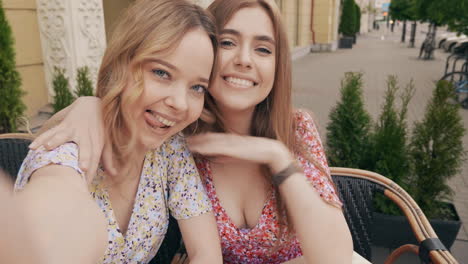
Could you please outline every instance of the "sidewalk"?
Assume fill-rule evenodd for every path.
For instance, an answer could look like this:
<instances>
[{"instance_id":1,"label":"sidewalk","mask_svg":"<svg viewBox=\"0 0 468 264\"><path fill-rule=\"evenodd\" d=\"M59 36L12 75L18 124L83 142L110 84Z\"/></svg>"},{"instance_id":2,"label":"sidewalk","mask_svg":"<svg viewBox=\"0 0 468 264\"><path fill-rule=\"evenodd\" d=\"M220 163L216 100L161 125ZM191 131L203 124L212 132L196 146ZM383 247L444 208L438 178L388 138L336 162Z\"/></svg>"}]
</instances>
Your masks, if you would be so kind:
<instances>
[{"instance_id":1,"label":"sidewalk","mask_svg":"<svg viewBox=\"0 0 468 264\"><path fill-rule=\"evenodd\" d=\"M345 72L352 71L359 71L364 73L364 97L366 108L375 120L380 112L386 85L387 76L391 74L398 76L400 85L405 86L412 78L415 82L416 92L409 106L408 117L408 123L411 127L415 120L422 120L425 108L435 86L434 82L442 77L445 67L445 60L448 54L439 50L435 51L435 59L429 61L419 60L418 57L420 44L425 36L420 31L427 31L427 24L419 25L417 29L416 48L408 48L409 32L409 25L406 43L400 43L402 24L392 33L388 31L385 26L381 26L380 31L375 31L358 37L356 45L350 50L341 50L331 53L312 53L293 62L293 89L295 106L310 109L315 115L323 140L325 140L326 128L329 112L339 98L340 84ZM461 219L466 225L461 228L457 240L452 248L452 252L459 261L468 259L468 162L466 162L461 173L452 179L450 183L455 193L454 202ZM383 257L389 252L380 249L376 256L375 263L383 263ZM461 109L461 113L466 129L468 129L468 111ZM403 262L397 263L419 263L415 259L409 258ZM468 136L464 136L464 148L468 151ZM440 29L438 34L443 33Z\"/></svg>"}]
</instances>

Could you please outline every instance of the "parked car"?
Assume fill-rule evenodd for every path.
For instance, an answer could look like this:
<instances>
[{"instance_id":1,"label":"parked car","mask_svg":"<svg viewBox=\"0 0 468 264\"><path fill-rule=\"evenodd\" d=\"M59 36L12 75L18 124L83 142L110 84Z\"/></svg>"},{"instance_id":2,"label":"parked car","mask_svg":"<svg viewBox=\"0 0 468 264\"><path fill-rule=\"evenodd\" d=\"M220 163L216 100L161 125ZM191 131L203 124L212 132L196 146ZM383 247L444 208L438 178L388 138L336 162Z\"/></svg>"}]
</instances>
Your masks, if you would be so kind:
<instances>
[{"instance_id":1,"label":"parked car","mask_svg":"<svg viewBox=\"0 0 468 264\"><path fill-rule=\"evenodd\" d=\"M454 45L451 51L452 53L463 54L467 54L468 56L468 39L458 42L455 46Z\"/></svg>"},{"instance_id":2,"label":"parked car","mask_svg":"<svg viewBox=\"0 0 468 264\"><path fill-rule=\"evenodd\" d=\"M456 37L456 34L458 33L452 32L446 32L448 33L444 33L437 35L436 36L436 44L438 48L442 48L442 44L449 38Z\"/></svg>"},{"instance_id":3,"label":"parked car","mask_svg":"<svg viewBox=\"0 0 468 264\"><path fill-rule=\"evenodd\" d=\"M447 52L451 51L451 47L452 49L454 45L455 45L460 41L467 39L468 39L467 37L463 35L463 36L451 38L447 39L442 45L442 49L443 48L445 52Z\"/></svg>"}]
</instances>

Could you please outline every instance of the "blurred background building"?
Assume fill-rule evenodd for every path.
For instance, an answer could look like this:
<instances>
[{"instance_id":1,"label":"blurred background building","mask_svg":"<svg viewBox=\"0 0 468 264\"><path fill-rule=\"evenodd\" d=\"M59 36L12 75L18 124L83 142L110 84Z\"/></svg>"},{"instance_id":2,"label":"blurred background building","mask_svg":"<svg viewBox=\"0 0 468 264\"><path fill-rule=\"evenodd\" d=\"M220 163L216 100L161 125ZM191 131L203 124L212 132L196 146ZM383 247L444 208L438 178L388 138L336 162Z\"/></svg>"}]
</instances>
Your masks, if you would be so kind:
<instances>
[{"instance_id":1,"label":"blurred background building","mask_svg":"<svg viewBox=\"0 0 468 264\"><path fill-rule=\"evenodd\" d=\"M28 94L22 98L28 107L27 113L29 117L36 115L42 107L52 101L53 94L52 81L55 67L65 69L65 74L70 80L71 90L75 88L76 71L79 67L88 66L91 72L91 77L95 80L101 59L106 46L106 41L112 33L112 27L122 10L135 0L3 0L3 5L8 20L12 28L17 56L17 67L23 80L22 87ZM275 0L282 13L289 39L293 60L310 52L333 51L337 48L339 20L342 0ZM384 0L356 0L363 11L361 33L367 32L373 22L374 16L371 11ZM191 0L206 8L213 0Z\"/></svg>"}]
</instances>

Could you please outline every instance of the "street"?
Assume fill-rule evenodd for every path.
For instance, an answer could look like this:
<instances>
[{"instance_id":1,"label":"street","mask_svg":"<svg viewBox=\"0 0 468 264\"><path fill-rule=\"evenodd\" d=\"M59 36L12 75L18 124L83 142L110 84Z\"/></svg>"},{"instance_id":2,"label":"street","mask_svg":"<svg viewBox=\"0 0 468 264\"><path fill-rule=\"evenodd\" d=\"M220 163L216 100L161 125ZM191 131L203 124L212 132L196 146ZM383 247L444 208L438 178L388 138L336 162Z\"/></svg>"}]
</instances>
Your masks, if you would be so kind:
<instances>
[{"instance_id":1,"label":"street","mask_svg":"<svg viewBox=\"0 0 468 264\"><path fill-rule=\"evenodd\" d=\"M381 23L380 30L361 35L357 39L357 44L351 49L340 49L334 52L324 53L311 53L293 62L293 97L295 106L309 109L314 113L323 141L325 141L326 127L330 110L336 103L339 98L340 84L345 72L356 71L363 73L365 107L374 120L378 117L383 103L387 77L392 74L397 76L401 87L403 87L412 79L414 80L416 91L408 110L408 124L411 130L414 120L422 120L427 102L430 98L435 87L434 82L440 79L444 73L446 58L449 54L439 50L435 51L435 59L426 61L418 59L419 48L425 36L421 31L427 31L427 24L419 24L417 29L416 48L408 48L410 25L408 23L406 43L401 43L401 35L402 23L394 29L393 33ZM464 223L468 223L468 162L465 162L462 173L453 178L450 183L455 193L454 202L459 215ZM468 259L468 226L462 226L457 239L452 248L453 255L460 261ZM386 250L380 250L374 257L375 263L383 263L383 255L388 254ZM459 109L466 129L468 129L468 110ZM398 263L415 263L415 258L408 258ZM465 150L468 150L468 135L465 133L464 142ZM439 29L437 34L441 34L443 30Z\"/></svg>"}]
</instances>

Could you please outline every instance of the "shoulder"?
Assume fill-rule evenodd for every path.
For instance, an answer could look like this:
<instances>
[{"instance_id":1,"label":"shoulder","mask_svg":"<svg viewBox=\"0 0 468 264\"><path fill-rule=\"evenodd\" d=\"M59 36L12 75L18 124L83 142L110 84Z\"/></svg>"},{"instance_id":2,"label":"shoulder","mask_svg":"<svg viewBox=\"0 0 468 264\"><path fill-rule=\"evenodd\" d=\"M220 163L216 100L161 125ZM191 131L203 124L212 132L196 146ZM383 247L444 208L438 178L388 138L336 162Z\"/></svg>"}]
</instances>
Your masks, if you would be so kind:
<instances>
[{"instance_id":1,"label":"shoulder","mask_svg":"<svg viewBox=\"0 0 468 264\"><path fill-rule=\"evenodd\" d=\"M294 111L294 118L295 130L296 136L300 138L309 137L311 136L318 137L318 131L315 120L314 115L311 111L303 109L298 109Z\"/></svg>"},{"instance_id":2,"label":"shoulder","mask_svg":"<svg viewBox=\"0 0 468 264\"><path fill-rule=\"evenodd\" d=\"M178 153L181 152L187 151L186 141L184 136L179 133L174 135L168 139L163 143L159 149L158 149L154 151L159 151L164 153L167 155L173 155Z\"/></svg>"},{"instance_id":3,"label":"shoulder","mask_svg":"<svg viewBox=\"0 0 468 264\"><path fill-rule=\"evenodd\" d=\"M293 113L293 118L297 125L304 125L308 123L311 123L315 125L314 122L315 116L310 110L306 109L295 109Z\"/></svg>"},{"instance_id":4,"label":"shoulder","mask_svg":"<svg viewBox=\"0 0 468 264\"><path fill-rule=\"evenodd\" d=\"M42 147L36 150L31 150L23 162L21 167L19 171L15 186L16 189L21 189L26 184L33 173L37 170L48 165L59 165L72 168L81 175L84 175L84 172L79 168L78 161L78 146L74 143L66 143L52 150L48 151Z\"/></svg>"}]
</instances>

